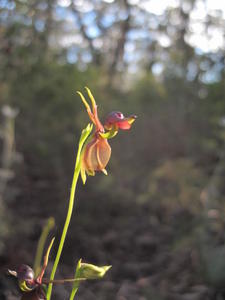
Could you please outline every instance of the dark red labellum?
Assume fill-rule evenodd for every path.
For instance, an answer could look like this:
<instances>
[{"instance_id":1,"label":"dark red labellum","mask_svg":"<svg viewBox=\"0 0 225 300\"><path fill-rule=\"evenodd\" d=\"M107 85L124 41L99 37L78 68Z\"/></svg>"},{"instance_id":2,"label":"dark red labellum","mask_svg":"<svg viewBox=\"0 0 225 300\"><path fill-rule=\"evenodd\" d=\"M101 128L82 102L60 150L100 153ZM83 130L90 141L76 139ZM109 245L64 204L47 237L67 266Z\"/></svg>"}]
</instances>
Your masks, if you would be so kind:
<instances>
[{"instance_id":1,"label":"dark red labellum","mask_svg":"<svg viewBox=\"0 0 225 300\"><path fill-rule=\"evenodd\" d=\"M17 273L17 277L19 281L30 281L34 280L34 272L32 268L27 265L23 264L21 265L20 265L16 271Z\"/></svg>"}]
</instances>

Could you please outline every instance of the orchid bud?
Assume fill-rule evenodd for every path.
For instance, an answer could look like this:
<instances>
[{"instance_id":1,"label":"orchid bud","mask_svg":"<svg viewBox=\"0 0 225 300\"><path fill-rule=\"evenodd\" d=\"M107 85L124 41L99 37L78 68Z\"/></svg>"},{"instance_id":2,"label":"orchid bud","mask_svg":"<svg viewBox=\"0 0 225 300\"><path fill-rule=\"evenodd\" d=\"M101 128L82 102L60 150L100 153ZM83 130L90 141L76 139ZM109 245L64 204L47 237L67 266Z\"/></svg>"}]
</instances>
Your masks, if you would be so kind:
<instances>
[{"instance_id":1,"label":"orchid bud","mask_svg":"<svg viewBox=\"0 0 225 300\"><path fill-rule=\"evenodd\" d=\"M80 276L81 278L92 279L98 279L102 278L105 274L111 267L112 266L105 266L99 267L95 265L91 264L83 263L81 263L80 270Z\"/></svg>"}]
</instances>

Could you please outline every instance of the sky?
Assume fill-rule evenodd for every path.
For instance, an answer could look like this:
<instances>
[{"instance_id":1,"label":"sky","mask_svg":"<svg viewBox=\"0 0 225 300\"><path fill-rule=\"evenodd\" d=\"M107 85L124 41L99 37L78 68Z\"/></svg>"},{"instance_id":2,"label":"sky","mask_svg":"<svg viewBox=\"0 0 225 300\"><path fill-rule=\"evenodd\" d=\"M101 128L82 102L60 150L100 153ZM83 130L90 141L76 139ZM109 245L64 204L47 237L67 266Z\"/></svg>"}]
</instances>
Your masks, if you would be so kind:
<instances>
[{"instance_id":1,"label":"sky","mask_svg":"<svg viewBox=\"0 0 225 300\"><path fill-rule=\"evenodd\" d=\"M193 47L197 48L199 52L214 52L221 48L225 47L223 39L223 28L225 25L225 0L198 0L194 10L191 14L191 33L187 40ZM159 16L162 15L165 9L178 6L180 2L179 0L141 0L143 1L135 0L129 0L130 5L137 5L141 8L149 12ZM204 19L209 12L214 17L220 10L224 20L224 24L222 24L220 29L214 29L213 27L209 29L207 35L206 34L204 28ZM85 0L76 0L76 5L80 7L82 11L87 13L93 11L93 2ZM59 5L62 7L68 7L72 0L58 0ZM97 35L96 28L90 28L90 35ZM183 1L183 6L184 10L188 8L188 1ZM111 4L116 0L102 0L107 3ZM162 38L162 43L168 43L167 40Z\"/></svg>"},{"instance_id":2,"label":"sky","mask_svg":"<svg viewBox=\"0 0 225 300\"><path fill-rule=\"evenodd\" d=\"M158 15L163 13L164 9L170 7L174 7L178 6L180 1L176 0L160 0L162 1L154 0L144 0L141 5L144 8L148 11L152 13L158 14ZM202 13L204 14L205 9L206 10L211 10L220 9L224 12L223 13L225 17L225 1L221 0L205 0L205 5L201 5L203 1L197 1L198 9L197 8L200 18ZM130 2L135 4L139 2L138 0L130 0ZM184 6L189 4L187 4L184 0ZM106 3L109 0L105 0Z\"/></svg>"},{"instance_id":3,"label":"sky","mask_svg":"<svg viewBox=\"0 0 225 300\"><path fill-rule=\"evenodd\" d=\"M191 14L191 20L192 24L191 28L193 33L189 39L188 37L188 42L193 46L197 48L203 52L212 52L216 51L220 48L224 47L223 34L222 30L214 29L209 30L208 36L206 36L203 23L204 19L208 13L215 15L216 11L220 10L225 21L225 0L205 0L205 4L202 0L197 1L194 11ZM179 0L144 0L139 5L147 11L156 15L162 15L166 8L170 8L176 7L180 5ZM136 0L130 0L130 3L136 4L140 1ZM184 1L183 0L183 6L184 10L186 5L187 9L188 3ZM113 0L105 0L105 2L113 2Z\"/></svg>"}]
</instances>

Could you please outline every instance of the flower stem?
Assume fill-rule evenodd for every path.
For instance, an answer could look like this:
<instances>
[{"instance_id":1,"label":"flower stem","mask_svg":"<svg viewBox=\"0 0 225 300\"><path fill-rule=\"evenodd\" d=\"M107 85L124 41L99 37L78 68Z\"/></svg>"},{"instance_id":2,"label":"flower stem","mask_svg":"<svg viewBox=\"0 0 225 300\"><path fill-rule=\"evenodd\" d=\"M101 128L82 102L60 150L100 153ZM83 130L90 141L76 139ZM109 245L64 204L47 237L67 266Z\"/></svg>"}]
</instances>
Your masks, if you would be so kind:
<instances>
[{"instance_id":1,"label":"flower stem","mask_svg":"<svg viewBox=\"0 0 225 300\"><path fill-rule=\"evenodd\" d=\"M55 275L61 255L63 248L68 229L70 222L73 210L74 204L75 195L76 187L80 172L80 164L81 152L84 144L86 140L90 134L92 130L92 125L88 124L88 125L82 132L79 143L77 154L72 183L70 195L69 204L67 214L62 233L61 238L56 256L52 270L50 277L50 280L54 280ZM50 300L52 291L53 283L50 283L47 290L46 297L47 300Z\"/></svg>"}]
</instances>

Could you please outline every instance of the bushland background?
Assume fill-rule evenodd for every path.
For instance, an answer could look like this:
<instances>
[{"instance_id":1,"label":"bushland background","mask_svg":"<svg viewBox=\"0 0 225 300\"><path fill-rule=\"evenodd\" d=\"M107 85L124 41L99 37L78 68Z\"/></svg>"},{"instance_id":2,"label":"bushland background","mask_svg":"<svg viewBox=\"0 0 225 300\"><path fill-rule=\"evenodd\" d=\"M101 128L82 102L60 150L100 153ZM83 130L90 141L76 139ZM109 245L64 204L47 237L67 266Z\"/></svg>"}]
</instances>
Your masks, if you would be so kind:
<instances>
[{"instance_id":1,"label":"bushland background","mask_svg":"<svg viewBox=\"0 0 225 300\"><path fill-rule=\"evenodd\" d=\"M112 157L107 168L109 175L98 174L94 177L89 178L85 187L79 182L74 213L57 277L72 277L77 260L82 257L84 261L100 265L109 264L114 266L103 280L82 284L78 298L84 300L162 300L166 299L177 300L225 299L225 140L225 11L223 1L183 0L160 1L152 0L96 0L92 1L80 0L0 0L0 102L1 110L0 229L0 299L19 299L16 283L5 275L6 270L22 263L33 264L37 244L41 231L49 216L55 217L56 225L50 236L56 235L56 243L51 255L50 270L66 213L76 149L81 129L89 122L86 112L75 90L83 90L86 85L90 87L99 105L99 113L102 119L111 111L120 110L126 115L137 114L138 118L129 132L120 132L116 138L110 141L112 148ZM54 299L67 299L72 285L56 287Z\"/></svg>"}]
</instances>

